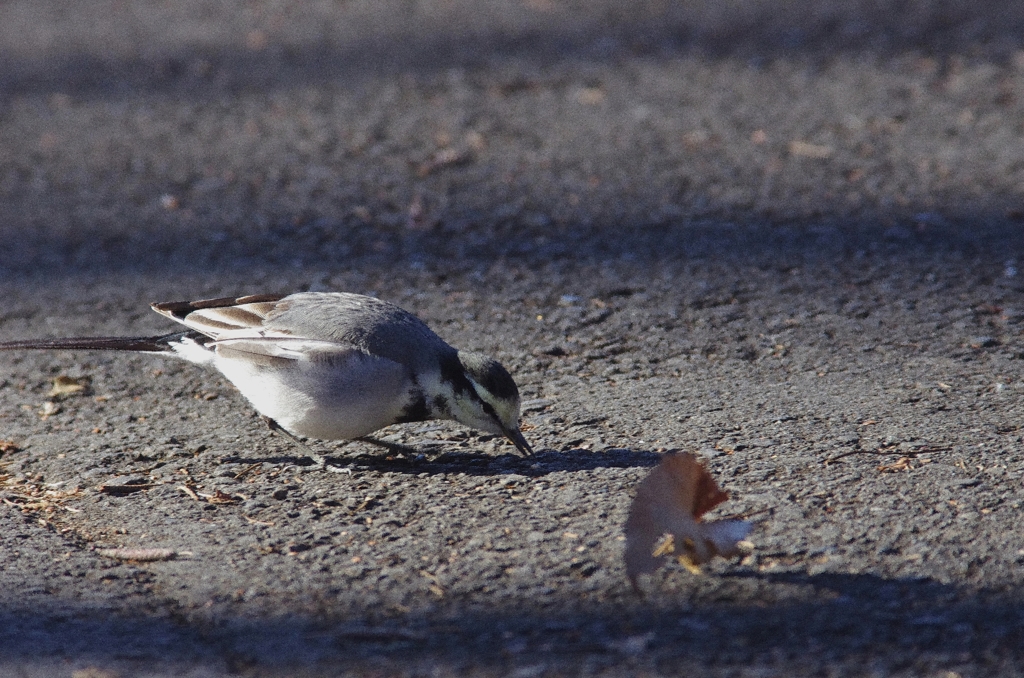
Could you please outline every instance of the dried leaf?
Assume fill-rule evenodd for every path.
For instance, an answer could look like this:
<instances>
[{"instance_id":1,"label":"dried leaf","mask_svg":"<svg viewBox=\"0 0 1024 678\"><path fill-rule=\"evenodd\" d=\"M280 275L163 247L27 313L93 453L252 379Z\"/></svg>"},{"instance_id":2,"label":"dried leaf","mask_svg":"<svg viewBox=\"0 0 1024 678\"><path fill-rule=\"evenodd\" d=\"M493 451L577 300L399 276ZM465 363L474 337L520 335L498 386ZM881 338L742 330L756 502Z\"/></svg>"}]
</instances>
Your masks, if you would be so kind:
<instances>
[{"instance_id":1,"label":"dried leaf","mask_svg":"<svg viewBox=\"0 0 1024 678\"><path fill-rule=\"evenodd\" d=\"M121 678L120 674L111 670L107 670L95 667L88 667L72 671L71 678Z\"/></svg>"},{"instance_id":2,"label":"dried leaf","mask_svg":"<svg viewBox=\"0 0 1024 678\"><path fill-rule=\"evenodd\" d=\"M172 549L156 548L115 548L113 549L103 549L97 550L97 553L102 556L120 560L146 562L150 562L174 559L178 553Z\"/></svg>"},{"instance_id":3,"label":"dried leaf","mask_svg":"<svg viewBox=\"0 0 1024 678\"><path fill-rule=\"evenodd\" d=\"M409 207L406 225L411 230L428 230L431 226L427 208L425 205L422 195L417 193L414 197Z\"/></svg>"},{"instance_id":4,"label":"dried leaf","mask_svg":"<svg viewBox=\"0 0 1024 678\"><path fill-rule=\"evenodd\" d=\"M16 452L21 449L15 442L8 440L0 440L0 457L4 454Z\"/></svg>"},{"instance_id":5,"label":"dried leaf","mask_svg":"<svg viewBox=\"0 0 1024 678\"><path fill-rule=\"evenodd\" d=\"M187 486L183 485L175 488L182 491L196 501L202 501L202 499L194 490Z\"/></svg>"},{"instance_id":6,"label":"dried leaf","mask_svg":"<svg viewBox=\"0 0 1024 678\"><path fill-rule=\"evenodd\" d=\"M225 493L217 488L213 494L200 494L200 496L206 499L208 503L215 504L229 504L238 503L239 497Z\"/></svg>"},{"instance_id":7,"label":"dried leaf","mask_svg":"<svg viewBox=\"0 0 1024 678\"><path fill-rule=\"evenodd\" d=\"M446 148L438 151L425 161L421 163L417 166L416 172L419 177L424 177L428 176L436 171L449 167L467 164L473 160L472 154L467 151L450 148Z\"/></svg>"},{"instance_id":8,"label":"dried leaf","mask_svg":"<svg viewBox=\"0 0 1024 678\"><path fill-rule=\"evenodd\" d=\"M43 404L38 413L42 420L46 420L50 417L61 412L61 408L55 403L51 401L48 401Z\"/></svg>"},{"instance_id":9,"label":"dried leaf","mask_svg":"<svg viewBox=\"0 0 1024 678\"><path fill-rule=\"evenodd\" d=\"M797 140L793 140L789 145L788 149L790 154L794 156L815 159L826 159L832 156L834 151L832 147L821 145L813 144Z\"/></svg>"},{"instance_id":10,"label":"dried leaf","mask_svg":"<svg viewBox=\"0 0 1024 678\"><path fill-rule=\"evenodd\" d=\"M83 391L87 388L89 381L88 377L78 378L73 378L62 375L54 378L52 387L47 397L66 397Z\"/></svg>"},{"instance_id":11,"label":"dried leaf","mask_svg":"<svg viewBox=\"0 0 1024 678\"><path fill-rule=\"evenodd\" d=\"M716 556L731 557L740 553L738 543L748 535L752 527L750 523L737 520L701 522L701 516L728 498L728 494L719 489L713 478L694 456L688 453L667 453L657 467L640 483L625 526L626 540L625 559L628 578L638 592L638 575L653 573L660 565L659 556L672 555L690 571L698 571L699 566Z\"/></svg>"},{"instance_id":12,"label":"dried leaf","mask_svg":"<svg viewBox=\"0 0 1024 678\"><path fill-rule=\"evenodd\" d=\"M914 468L912 464L913 458L906 456L902 456L894 462L889 464L885 464L878 466L878 470L882 472L891 472L908 471Z\"/></svg>"},{"instance_id":13,"label":"dried leaf","mask_svg":"<svg viewBox=\"0 0 1024 678\"><path fill-rule=\"evenodd\" d=\"M577 99L581 104L588 105L597 105L601 103L605 100L605 92L599 87L587 87L578 91L577 95Z\"/></svg>"}]
</instances>

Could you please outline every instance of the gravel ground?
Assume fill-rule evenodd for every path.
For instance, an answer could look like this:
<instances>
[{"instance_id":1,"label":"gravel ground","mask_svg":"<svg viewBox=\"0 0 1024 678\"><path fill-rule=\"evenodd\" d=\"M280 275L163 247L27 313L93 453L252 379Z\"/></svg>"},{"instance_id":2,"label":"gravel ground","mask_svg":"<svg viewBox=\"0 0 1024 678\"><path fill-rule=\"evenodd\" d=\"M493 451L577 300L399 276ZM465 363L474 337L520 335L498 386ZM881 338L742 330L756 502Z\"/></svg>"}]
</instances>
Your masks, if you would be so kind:
<instances>
[{"instance_id":1,"label":"gravel ground","mask_svg":"<svg viewBox=\"0 0 1024 678\"><path fill-rule=\"evenodd\" d=\"M1024 537L1021 530L1024 362L1024 10L1015 2L618 2L604 1L134 2L7 0L0 12L0 338L161 333L169 327L148 302L263 292L342 290L378 295L417 313L453 345L495 354L515 374L524 396L524 433L540 454L526 461L506 442L450 424L405 425L381 433L423 454L392 454L361 444L315 444L350 474L311 471L301 449L267 431L228 382L190 366L141 355L5 353L0 362L0 484L0 675L26 677L426 675L1011 676L1024 674ZM666 448L696 451L732 497L715 515L754 512L753 553L695 576L678 566L660 570L637 597L624 576L622 527L634 489ZM107 549L172 549L175 559L144 562L103 556ZM86 387L72 394L50 394L61 375Z\"/></svg>"}]
</instances>

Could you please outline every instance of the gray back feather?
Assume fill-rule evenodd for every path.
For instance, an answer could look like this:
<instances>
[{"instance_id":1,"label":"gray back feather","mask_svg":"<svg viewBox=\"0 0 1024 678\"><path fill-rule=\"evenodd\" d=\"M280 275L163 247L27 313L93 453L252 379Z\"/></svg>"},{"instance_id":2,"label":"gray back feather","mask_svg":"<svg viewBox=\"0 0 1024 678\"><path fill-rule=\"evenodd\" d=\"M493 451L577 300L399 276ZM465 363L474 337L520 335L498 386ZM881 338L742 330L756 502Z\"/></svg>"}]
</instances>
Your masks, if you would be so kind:
<instances>
[{"instance_id":1,"label":"gray back feather","mask_svg":"<svg viewBox=\"0 0 1024 678\"><path fill-rule=\"evenodd\" d=\"M370 353L396 361L414 368L427 365L430 351L423 351L428 346L442 353L455 353L455 349L451 347L414 315L392 304L374 298L348 293L300 293L286 297L278 302L262 324L267 329L288 332L296 336L354 346ZM432 362L436 365L436 353Z\"/></svg>"}]
</instances>

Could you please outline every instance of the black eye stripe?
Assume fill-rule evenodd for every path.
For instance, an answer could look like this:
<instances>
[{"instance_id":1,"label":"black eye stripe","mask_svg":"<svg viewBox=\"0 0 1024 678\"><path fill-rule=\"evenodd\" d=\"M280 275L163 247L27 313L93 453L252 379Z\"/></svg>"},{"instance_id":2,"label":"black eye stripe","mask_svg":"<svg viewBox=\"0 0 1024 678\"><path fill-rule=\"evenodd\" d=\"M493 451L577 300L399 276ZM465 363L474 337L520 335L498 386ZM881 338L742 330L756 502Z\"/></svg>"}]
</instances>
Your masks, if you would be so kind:
<instances>
[{"instance_id":1,"label":"black eye stripe","mask_svg":"<svg viewBox=\"0 0 1024 678\"><path fill-rule=\"evenodd\" d=\"M499 417L494 409L491 404L481 399L481 403L483 411L489 416L495 419L500 421Z\"/></svg>"},{"instance_id":2,"label":"black eye stripe","mask_svg":"<svg viewBox=\"0 0 1024 678\"><path fill-rule=\"evenodd\" d=\"M476 353L463 351L458 353L457 357L459 365L470 378L491 395L501 400L517 400L519 396L517 387L512 377L502 365L493 359Z\"/></svg>"}]
</instances>

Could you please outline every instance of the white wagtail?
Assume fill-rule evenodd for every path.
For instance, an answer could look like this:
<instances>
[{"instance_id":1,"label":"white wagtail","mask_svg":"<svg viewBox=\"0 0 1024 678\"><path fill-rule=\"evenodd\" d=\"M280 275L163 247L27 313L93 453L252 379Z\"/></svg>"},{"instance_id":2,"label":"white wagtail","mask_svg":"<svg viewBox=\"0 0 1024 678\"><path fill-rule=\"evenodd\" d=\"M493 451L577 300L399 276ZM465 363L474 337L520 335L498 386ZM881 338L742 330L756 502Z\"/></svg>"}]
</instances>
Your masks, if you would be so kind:
<instances>
[{"instance_id":1,"label":"white wagtail","mask_svg":"<svg viewBox=\"0 0 1024 678\"><path fill-rule=\"evenodd\" d=\"M286 295L259 295L188 302L154 303L151 308L189 329L155 337L58 338L0 343L0 350L29 349L111 350L160 353L215 368L231 381L271 426L294 436L328 440L361 438L387 425L443 418L508 438L524 456L533 452L519 429L520 396L513 378L499 362L480 354L454 349L412 314L390 303L354 293L307 293Z\"/></svg>"}]
</instances>

